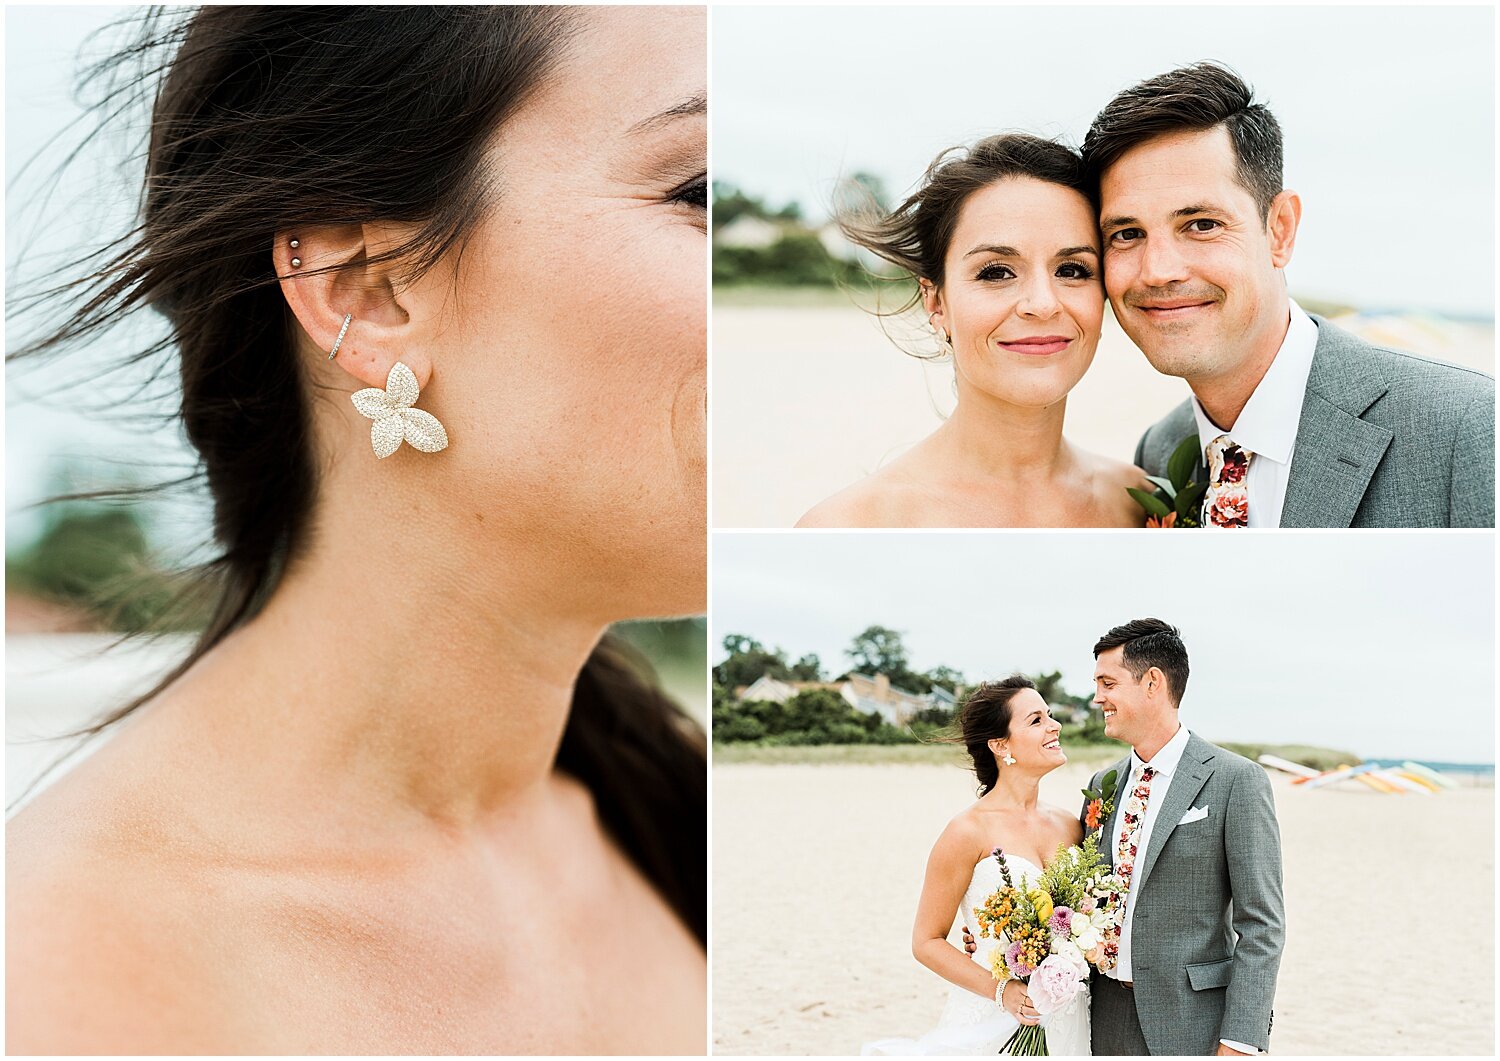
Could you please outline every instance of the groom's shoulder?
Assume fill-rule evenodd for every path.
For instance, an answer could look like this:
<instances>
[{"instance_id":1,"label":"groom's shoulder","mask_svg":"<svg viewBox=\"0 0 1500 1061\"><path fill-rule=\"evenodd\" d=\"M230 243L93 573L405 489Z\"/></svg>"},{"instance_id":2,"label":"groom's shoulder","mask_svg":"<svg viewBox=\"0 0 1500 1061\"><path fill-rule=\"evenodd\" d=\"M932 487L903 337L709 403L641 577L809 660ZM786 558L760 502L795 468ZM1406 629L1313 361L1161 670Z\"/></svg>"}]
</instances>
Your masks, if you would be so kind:
<instances>
[{"instance_id":1,"label":"groom's shoulder","mask_svg":"<svg viewBox=\"0 0 1500 1061\"><path fill-rule=\"evenodd\" d=\"M1485 372L1369 341L1317 315L1311 315L1318 328L1317 368L1309 382L1309 389L1328 391L1336 390L1366 375L1376 376L1386 389L1381 401L1402 405L1435 405L1452 409L1474 399L1493 416L1494 378Z\"/></svg>"},{"instance_id":2,"label":"groom's shoulder","mask_svg":"<svg viewBox=\"0 0 1500 1061\"><path fill-rule=\"evenodd\" d=\"M1167 460L1186 437L1196 434L1197 428L1190 400L1185 400L1164 417L1148 428L1143 435L1137 448L1136 461L1148 474L1163 475Z\"/></svg>"},{"instance_id":3,"label":"groom's shoulder","mask_svg":"<svg viewBox=\"0 0 1500 1061\"><path fill-rule=\"evenodd\" d=\"M1215 772L1222 772L1229 780L1239 776L1264 775L1264 770L1260 765L1243 755L1208 741L1194 734L1197 740L1201 742L1202 749L1211 755Z\"/></svg>"}]
</instances>

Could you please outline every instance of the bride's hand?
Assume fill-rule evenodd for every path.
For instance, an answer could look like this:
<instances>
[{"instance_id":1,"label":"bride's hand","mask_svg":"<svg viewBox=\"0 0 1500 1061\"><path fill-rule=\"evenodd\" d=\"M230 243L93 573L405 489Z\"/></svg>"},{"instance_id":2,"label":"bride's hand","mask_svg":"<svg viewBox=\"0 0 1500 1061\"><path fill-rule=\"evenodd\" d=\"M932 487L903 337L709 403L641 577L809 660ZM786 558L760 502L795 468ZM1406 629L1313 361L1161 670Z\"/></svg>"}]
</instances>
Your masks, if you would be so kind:
<instances>
[{"instance_id":1,"label":"bride's hand","mask_svg":"<svg viewBox=\"0 0 1500 1061\"><path fill-rule=\"evenodd\" d=\"M1025 989L1025 985L1019 981L1007 981L1001 992L1001 1006L1022 1025L1037 1024L1040 1014L1033 1007Z\"/></svg>"},{"instance_id":2,"label":"bride's hand","mask_svg":"<svg viewBox=\"0 0 1500 1061\"><path fill-rule=\"evenodd\" d=\"M977 941L966 925L963 929L964 950L971 955L977 951Z\"/></svg>"}]
</instances>

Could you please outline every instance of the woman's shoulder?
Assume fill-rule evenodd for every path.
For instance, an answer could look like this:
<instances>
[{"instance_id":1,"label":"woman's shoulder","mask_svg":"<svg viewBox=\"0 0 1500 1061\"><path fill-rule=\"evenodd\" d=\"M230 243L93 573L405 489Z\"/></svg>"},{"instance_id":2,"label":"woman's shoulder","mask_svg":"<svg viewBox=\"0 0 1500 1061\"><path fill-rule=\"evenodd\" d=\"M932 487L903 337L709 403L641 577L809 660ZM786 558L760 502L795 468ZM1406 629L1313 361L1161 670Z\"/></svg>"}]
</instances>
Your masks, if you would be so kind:
<instances>
[{"instance_id":1,"label":"woman's shoulder","mask_svg":"<svg viewBox=\"0 0 1500 1061\"><path fill-rule=\"evenodd\" d=\"M1128 487L1149 490L1153 488L1144 471L1133 463L1086 451L1079 451L1080 457L1086 464L1094 491L1095 503L1112 517L1111 522L1121 527L1140 527L1146 516L1137 502L1127 492Z\"/></svg>"},{"instance_id":2,"label":"woman's shoulder","mask_svg":"<svg viewBox=\"0 0 1500 1061\"><path fill-rule=\"evenodd\" d=\"M797 528L872 528L921 526L921 493L888 466L875 472L827 498L810 509L796 523Z\"/></svg>"},{"instance_id":3,"label":"woman's shoulder","mask_svg":"<svg viewBox=\"0 0 1500 1061\"><path fill-rule=\"evenodd\" d=\"M7 978L7 1053L215 1053L229 1046L213 1033L222 1014L222 999L213 998L212 923L204 923L189 904L174 904L160 874L102 837L39 835L33 825L21 818L7 826L6 960Z\"/></svg>"},{"instance_id":4,"label":"woman's shoulder","mask_svg":"<svg viewBox=\"0 0 1500 1061\"><path fill-rule=\"evenodd\" d=\"M220 1052L231 1045L220 1036L227 1000L215 992L224 970L213 940L224 919L213 916L211 887L194 887L192 873L173 859L181 845L150 824L151 812L124 799L109 808L90 813L66 793L68 777L12 819L6 827L6 880L7 1051L15 1053L155 1053Z\"/></svg>"},{"instance_id":5,"label":"woman's shoulder","mask_svg":"<svg viewBox=\"0 0 1500 1061\"><path fill-rule=\"evenodd\" d=\"M1038 806L1046 816L1049 823L1061 833L1072 837L1071 842L1075 843L1082 839L1082 826L1077 808L1072 809L1044 803ZM1080 804L1083 797L1080 791Z\"/></svg>"}]
</instances>

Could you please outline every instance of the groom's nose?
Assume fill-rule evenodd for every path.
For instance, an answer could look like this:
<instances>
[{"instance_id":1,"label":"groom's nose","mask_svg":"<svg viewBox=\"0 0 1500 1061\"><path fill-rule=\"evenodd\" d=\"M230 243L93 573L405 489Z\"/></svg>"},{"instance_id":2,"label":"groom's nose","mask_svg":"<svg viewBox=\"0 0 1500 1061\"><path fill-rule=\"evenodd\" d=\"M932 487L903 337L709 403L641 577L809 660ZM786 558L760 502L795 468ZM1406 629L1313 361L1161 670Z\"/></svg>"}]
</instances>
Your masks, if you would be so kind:
<instances>
[{"instance_id":1,"label":"groom's nose","mask_svg":"<svg viewBox=\"0 0 1500 1061\"><path fill-rule=\"evenodd\" d=\"M1146 240L1138 260L1140 266L1137 280L1143 285L1154 288L1165 287L1188 278L1187 262L1174 240L1166 236Z\"/></svg>"}]
</instances>

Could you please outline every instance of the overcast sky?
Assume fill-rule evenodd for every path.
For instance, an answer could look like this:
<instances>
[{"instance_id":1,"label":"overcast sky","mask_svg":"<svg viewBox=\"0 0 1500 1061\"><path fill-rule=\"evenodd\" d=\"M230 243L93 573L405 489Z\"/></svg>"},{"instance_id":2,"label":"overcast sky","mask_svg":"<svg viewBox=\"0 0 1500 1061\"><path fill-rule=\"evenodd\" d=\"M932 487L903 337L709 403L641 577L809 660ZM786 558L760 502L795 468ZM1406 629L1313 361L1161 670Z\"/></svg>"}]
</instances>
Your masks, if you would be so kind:
<instances>
[{"instance_id":1,"label":"overcast sky","mask_svg":"<svg viewBox=\"0 0 1500 1061\"><path fill-rule=\"evenodd\" d=\"M1209 739L1304 743L1338 748L1369 757L1407 757L1460 762L1494 761L1494 536L1467 532L1365 533L1251 532L1229 542L1214 533L716 533L714 543L711 659L720 662L724 635L739 632L785 649L791 659L813 651L834 674L848 666L844 651L855 634L876 623L902 631L916 670L947 663L974 680L1060 670L1073 694L1092 691L1092 644L1110 627L1137 617L1158 616L1181 628L1193 666L1182 719Z\"/></svg>"},{"instance_id":2,"label":"overcast sky","mask_svg":"<svg viewBox=\"0 0 1500 1061\"><path fill-rule=\"evenodd\" d=\"M715 9L713 16L713 175L775 200L826 205L836 177L862 169L882 175L893 191L908 189L938 150L1008 128L1081 141L1094 114L1121 88L1184 63L1213 58L1238 69L1277 116L1285 133L1286 183L1303 197L1304 218L1289 278L1294 293L1375 308L1420 308L1492 317L1494 288L1494 13L1487 7L1058 7L739 7Z\"/></svg>"}]
</instances>

